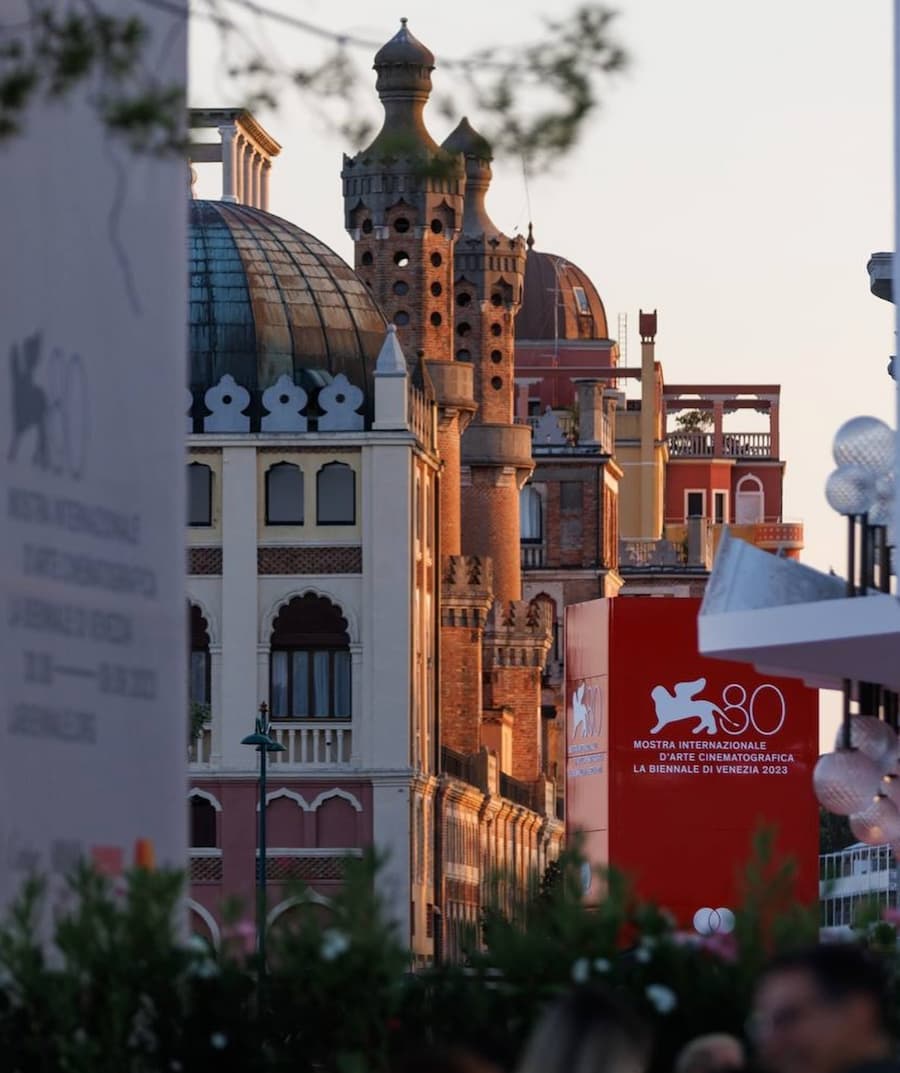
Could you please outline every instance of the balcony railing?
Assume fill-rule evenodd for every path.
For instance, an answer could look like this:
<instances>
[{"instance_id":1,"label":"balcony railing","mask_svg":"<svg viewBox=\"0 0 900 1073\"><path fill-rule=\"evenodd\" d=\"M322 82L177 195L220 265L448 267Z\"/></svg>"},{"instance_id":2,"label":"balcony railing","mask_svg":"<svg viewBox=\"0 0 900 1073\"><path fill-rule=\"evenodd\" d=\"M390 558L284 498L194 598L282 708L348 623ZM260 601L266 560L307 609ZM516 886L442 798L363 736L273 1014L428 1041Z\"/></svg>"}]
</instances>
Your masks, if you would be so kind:
<instances>
[{"instance_id":1,"label":"balcony railing","mask_svg":"<svg viewBox=\"0 0 900 1073\"><path fill-rule=\"evenodd\" d=\"M772 458L771 435L767 432L746 432L744 433L723 433L722 438L722 450L721 457L736 458ZM670 432L667 437L670 457L715 457L715 438L713 432Z\"/></svg>"},{"instance_id":2,"label":"balcony railing","mask_svg":"<svg viewBox=\"0 0 900 1073\"><path fill-rule=\"evenodd\" d=\"M685 544L663 539L650 539L622 538L619 542L619 566L634 567L676 566L685 564L687 560L687 550Z\"/></svg>"},{"instance_id":3,"label":"balcony railing","mask_svg":"<svg viewBox=\"0 0 900 1073\"><path fill-rule=\"evenodd\" d=\"M292 765L306 768L329 767L350 763L352 752L352 727L350 722L319 720L297 720L272 722L270 736L284 747L285 752L273 752L269 754L269 762L274 766Z\"/></svg>"},{"instance_id":4,"label":"balcony railing","mask_svg":"<svg viewBox=\"0 0 900 1073\"><path fill-rule=\"evenodd\" d=\"M544 567L546 560L546 546L542 543L528 543L522 542L520 546L521 554L521 569L534 569Z\"/></svg>"},{"instance_id":5,"label":"balcony railing","mask_svg":"<svg viewBox=\"0 0 900 1073\"><path fill-rule=\"evenodd\" d=\"M531 785L520 781L506 774L501 772L499 782L500 795L515 803L528 808L534 808L534 793Z\"/></svg>"},{"instance_id":6,"label":"balcony railing","mask_svg":"<svg viewBox=\"0 0 900 1073\"><path fill-rule=\"evenodd\" d=\"M188 754L189 764L193 767L208 767L211 759L211 723L206 721L190 746Z\"/></svg>"}]
</instances>

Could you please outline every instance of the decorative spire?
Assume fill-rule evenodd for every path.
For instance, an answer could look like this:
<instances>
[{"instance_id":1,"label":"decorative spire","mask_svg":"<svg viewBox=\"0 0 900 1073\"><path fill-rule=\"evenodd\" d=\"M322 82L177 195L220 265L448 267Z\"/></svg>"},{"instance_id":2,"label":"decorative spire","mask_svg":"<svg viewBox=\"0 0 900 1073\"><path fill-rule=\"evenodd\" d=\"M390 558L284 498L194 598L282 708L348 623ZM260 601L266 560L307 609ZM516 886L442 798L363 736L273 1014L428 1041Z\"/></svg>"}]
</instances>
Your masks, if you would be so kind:
<instances>
[{"instance_id":1,"label":"decorative spire","mask_svg":"<svg viewBox=\"0 0 900 1073\"><path fill-rule=\"evenodd\" d=\"M396 328L395 324L388 324L385 337L377 359L375 369L375 376L407 376L407 367L405 358L396 333Z\"/></svg>"},{"instance_id":2,"label":"decorative spire","mask_svg":"<svg viewBox=\"0 0 900 1073\"><path fill-rule=\"evenodd\" d=\"M529 221L528 226L528 232L526 242L527 247L530 251L534 246L533 225L531 221Z\"/></svg>"},{"instance_id":3,"label":"decorative spire","mask_svg":"<svg viewBox=\"0 0 900 1073\"><path fill-rule=\"evenodd\" d=\"M432 155L438 148L426 129L423 118L423 110L431 91L431 73L435 65L434 54L411 34L407 26L407 20L403 17L400 30L375 54L373 67L377 73L376 88L385 110L384 123L374 142L361 154L363 158L367 156L401 157L421 155L423 149Z\"/></svg>"},{"instance_id":4,"label":"decorative spire","mask_svg":"<svg viewBox=\"0 0 900 1073\"><path fill-rule=\"evenodd\" d=\"M466 117L463 117L457 126L443 142L441 147L449 152L462 153L468 158L473 158L479 161L488 162L492 161L492 150L488 141L473 128Z\"/></svg>"}]
</instances>

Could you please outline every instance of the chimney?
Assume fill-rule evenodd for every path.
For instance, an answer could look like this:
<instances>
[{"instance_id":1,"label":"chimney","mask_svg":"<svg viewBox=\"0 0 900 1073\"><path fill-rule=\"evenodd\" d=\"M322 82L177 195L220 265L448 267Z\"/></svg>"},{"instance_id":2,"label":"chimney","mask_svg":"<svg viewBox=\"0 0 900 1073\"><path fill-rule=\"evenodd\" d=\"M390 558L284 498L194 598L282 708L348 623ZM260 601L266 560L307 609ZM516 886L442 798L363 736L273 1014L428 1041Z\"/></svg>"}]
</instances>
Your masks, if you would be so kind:
<instances>
[{"instance_id":1,"label":"chimney","mask_svg":"<svg viewBox=\"0 0 900 1073\"><path fill-rule=\"evenodd\" d=\"M191 163L222 163L222 200L268 211L269 199L269 179L272 159L280 153L281 147L256 120L252 114L242 109L189 109L189 118L191 131L217 129L220 142L191 142L189 146L189 159Z\"/></svg>"}]
</instances>

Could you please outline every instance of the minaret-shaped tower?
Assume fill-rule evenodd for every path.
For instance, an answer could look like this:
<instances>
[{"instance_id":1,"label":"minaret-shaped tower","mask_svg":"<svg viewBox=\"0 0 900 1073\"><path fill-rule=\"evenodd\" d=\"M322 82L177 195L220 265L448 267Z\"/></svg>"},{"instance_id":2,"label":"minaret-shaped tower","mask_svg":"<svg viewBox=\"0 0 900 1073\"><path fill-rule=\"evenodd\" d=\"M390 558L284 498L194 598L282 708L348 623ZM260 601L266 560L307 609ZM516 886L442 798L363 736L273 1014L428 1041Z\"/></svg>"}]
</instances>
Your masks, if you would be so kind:
<instances>
[{"instance_id":1,"label":"minaret-shaped tower","mask_svg":"<svg viewBox=\"0 0 900 1073\"><path fill-rule=\"evenodd\" d=\"M373 142L353 158L345 156L342 172L346 227L355 243L355 267L388 318L397 326L400 343L410 358L422 351L430 359L451 359L448 327L452 318L453 301L452 284L453 249L462 217L465 174L459 158L445 152L430 137L422 115L431 90L431 72L435 66L433 53L411 34L403 18L400 31L375 54L376 88L384 108L384 124Z\"/></svg>"},{"instance_id":2,"label":"minaret-shaped tower","mask_svg":"<svg viewBox=\"0 0 900 1073\"><path fill-rule=\"evenodd\" d=\"M519 600L521 593L519 508L519 491L532 469L530 428L514 424L514 320L522 298L526 252L524 240L503 235L487 214L484 203L491 176L489 143L464 118L443 144L443 150L464 157L466 179L463 219L454 257L454 348L456 361L473 365L474 391L478 411L462 438L462 554L490 558L493 562L494 592L501 601Z\"/></svg>"}]
</instances>

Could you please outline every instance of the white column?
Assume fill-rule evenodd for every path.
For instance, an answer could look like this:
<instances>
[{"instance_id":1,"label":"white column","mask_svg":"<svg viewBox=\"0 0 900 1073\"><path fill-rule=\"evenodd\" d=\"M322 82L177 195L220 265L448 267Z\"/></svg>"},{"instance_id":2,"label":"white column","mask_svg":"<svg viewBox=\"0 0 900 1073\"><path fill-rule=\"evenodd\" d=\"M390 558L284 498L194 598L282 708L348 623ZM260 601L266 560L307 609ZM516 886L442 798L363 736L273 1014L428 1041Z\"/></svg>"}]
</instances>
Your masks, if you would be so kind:
<instances>
[{"instance_id":1,"label":"white column","mask_svg":"<svg viewBox=\"0 0 900 1073\"><path fill-rule=\"evenodd\" d=\"M253 188L252 165L254 151L252 147L249 143L245 143L243 152L242 163L242 200L245 205L253 205Z\"/></svg>"},{"instance_id":2,"label":"white column","mask_svg":"<svg viewBox=\"0 0 900 1073\"><path fill-rule=\"evenodd\" d=\"M261 208L261 177L262 157L258 150L254 150L251 159L251 165L252 187L250 204L254 207Z\"/></svg>"},{"instance_id":3,"label":"white column","mask_svg":"<svg viewBox=\"0 0 900 1073\"><path fill-rule=\"evenodd\" d=\"M222 746L222 646L211 644L209 648L210 658L210 694L211 728L210 762L216 768L221 764Z\"/></svg>"},{"instance_id":4,"label":"white column","mask_svg":"<svg viewBox=\"0 0 900 1073\"><path fill-rule=\"evenodd\" d=\"M222 515L223 551L221 652L221 747L222 765L225 770L254 770L256 756L252 749L241 745L241 739L252 730L259 702L263 698L258 695L258 620L257 523L256 510L247 506L257 503L255 447L250 446L223 447L222 458Z\"/></svg>"},{"instance_id":5,"label":"white column","mask_svg":"<svg viewBox=\"0 0 900 1073\"><path fill-rule=\"evenodd\" d=\"M222 200L228 202L235 202L239 200L237 189L237 153L238 149L237 142L238 132L234 124L218 127L222 143Z\"/></svg>"},{"instance_id":6,"label":"white column","mask_svg":"<svg viewBox=\"0 0 900 1073\"><path fill-rule=\"evenodd\" d=\"M257 639L257 690L258 704L264 700L269 705L269 645Z\"/></svg>"},{"instance_id":7,"label":"white column","mask_svg":"<svg viewBox=\"0 0 900 1073\"><path fill-rule=\"evenodd\" d=\"M261 169L260 192L260 203L259 207L265 211L269 211L269 186L271 167L271 162L267 159L263 159Z\"/></svg>"}]
</instances>

